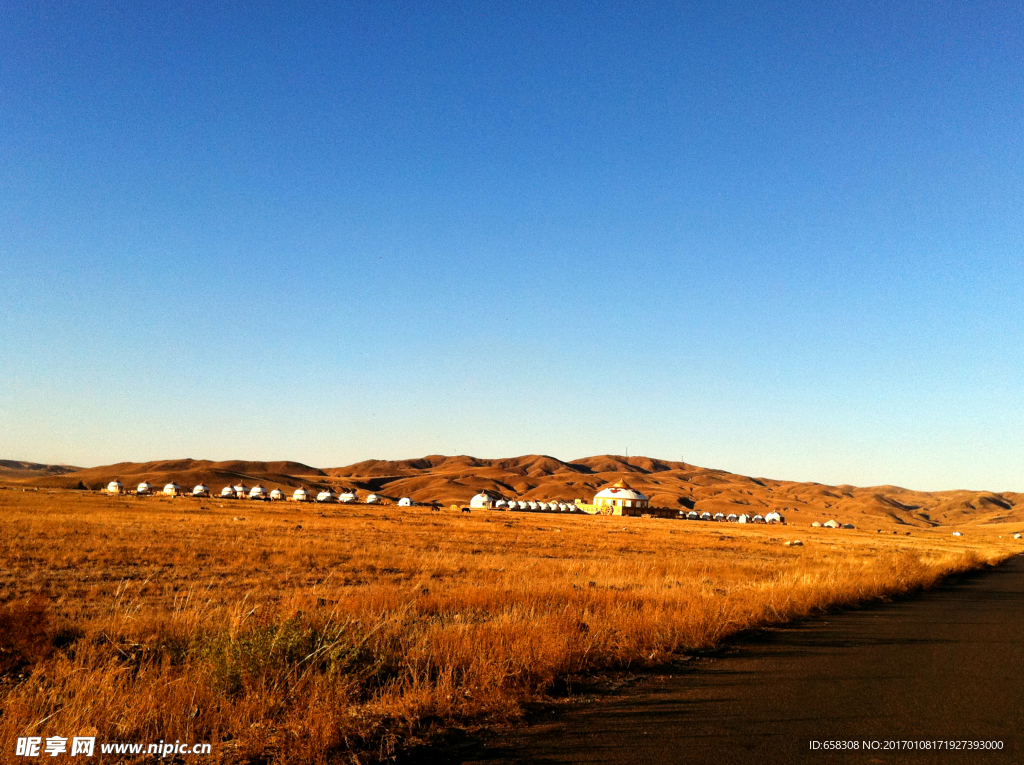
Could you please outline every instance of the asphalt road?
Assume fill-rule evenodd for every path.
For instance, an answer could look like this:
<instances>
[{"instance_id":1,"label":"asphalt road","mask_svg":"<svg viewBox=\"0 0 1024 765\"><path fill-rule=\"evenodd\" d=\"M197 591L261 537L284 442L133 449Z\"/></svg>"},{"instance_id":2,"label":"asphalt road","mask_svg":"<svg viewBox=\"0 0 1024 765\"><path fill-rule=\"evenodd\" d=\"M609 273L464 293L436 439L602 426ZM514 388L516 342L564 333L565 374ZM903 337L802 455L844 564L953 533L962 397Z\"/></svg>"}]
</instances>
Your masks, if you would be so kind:
<instances>
[{"instance_id":1,"label":"asphalt road","mask_svg":"<svg viewBox=\"0 0 1024 765\"><path fill-rule=\"evenodd\" d=\"M916 597L816 619L748 639L715 658L693 662L692 669L651 677L625 690L560 711L485 743L448 749L446 761L490 765L505 763L690 763L698 765L767 765L793 763L1024 763L1024 556L1019 556L991 571L967 576ZM1002 752L864 750L863 741L929 741L1003 741ZM844 752L811 749L811 741L856 741L861 748Z\"/></svg>"}]
</instances>

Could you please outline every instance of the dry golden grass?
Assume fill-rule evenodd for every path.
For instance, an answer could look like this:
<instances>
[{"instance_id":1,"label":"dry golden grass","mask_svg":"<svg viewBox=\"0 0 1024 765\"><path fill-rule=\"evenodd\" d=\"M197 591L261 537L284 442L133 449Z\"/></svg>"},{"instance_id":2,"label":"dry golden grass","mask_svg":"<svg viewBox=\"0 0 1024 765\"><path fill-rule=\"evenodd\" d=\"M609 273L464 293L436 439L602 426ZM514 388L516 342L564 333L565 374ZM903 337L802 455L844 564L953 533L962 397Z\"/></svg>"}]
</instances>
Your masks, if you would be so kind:
<instances>
[{"instance_id":1,"label":"dry golden grass","mask_svg":"<svg viewBox=\"0 0 1024 765\"><path fill-rule=\"evenodd\" d=\"M774 526L749 527L664 520L491 512L459 513L389 507L305 506L181 498L112 498L88 493L0 490L0 567L5 603L0 609L0 743L8 753L19 735L96 735L100 740L213 742L212 762L320 763L380 759L444 726L515 718L526 701L540 699L557 680L602 669L656 664L682 652L709 648L744 630L930 585L943 575L999 560L1018 550L1020 543L975 529L959 540L942 531L915 531L912 537ZM784 539L804 539L804 547L784 547Z\"/></svg>"}]
</instances>

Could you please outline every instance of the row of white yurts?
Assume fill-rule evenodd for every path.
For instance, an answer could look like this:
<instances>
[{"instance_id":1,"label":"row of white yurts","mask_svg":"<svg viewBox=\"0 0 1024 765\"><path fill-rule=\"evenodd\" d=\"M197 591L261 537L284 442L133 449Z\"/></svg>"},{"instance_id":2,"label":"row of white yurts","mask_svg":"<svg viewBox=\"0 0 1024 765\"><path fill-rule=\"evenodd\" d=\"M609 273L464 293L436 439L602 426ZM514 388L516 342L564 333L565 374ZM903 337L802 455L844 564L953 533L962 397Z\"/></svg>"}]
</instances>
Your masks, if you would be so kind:
<instances>
[{"instance_id":1,"label":"row of white yurts","mask_svg":"<svg viewBox=\"0 0 1024 765\"><path fill-rule=\"evenodd\" d=\"M683 519L719 522L745 523L784 523L784 517L776 511L772 511L765 514L740 514L732 513L726 514L719 512L713 514L707 511L701 512L679 510L679 517Z\"/></svg>"},{"instance_id":2,"label":"row of white yurts","mask_svg":"<svg viewBox=\"0 0 1024 765\"><path fill-rule=\"evenodd\" d=\"M623 479L615 483L602 489L595 494L592 503L585 503L582 499L571 502L548 500L521 500L495 496L487 491L481 491L470 500L470 509L521 510L547 512L585 512L589 513L604 512L621 515L623 508L648 508L650 499L641 492L627 485Z\"/></svg>"},{"instance_id":3,"label":"row of white yurts","mask_svg":"<svg viewBox=\"0 0 1024 765\"><path fill-rule=\"evenodd\" d=\"M268 490L259 484L250 488L241 482L237 484L225 486L218 495L224 499L245 499L277 501L287 500L303 502L309 501L351 503L360 501L357 490L352 489L336 494L330 489L319 492L315 497L312 492L304 488L295 489L289 498L281 489ZM189 492L175 482L170 482L164 486L160 493L169 496L183 496L187 494L196 497L211 497L211 488L204 484L198 484ZM145 496L157 493L156 487L146 480L136 486L135 494ZM127 493L122 482L116 479L108 484L106 491L111 494L123 494ZM371 493L362 500L365 504L377 504L383 500L377 494ZM414 504L410 498L404 497L398 501L399 506L410 506Z\"/></svg>"}]
</instances>

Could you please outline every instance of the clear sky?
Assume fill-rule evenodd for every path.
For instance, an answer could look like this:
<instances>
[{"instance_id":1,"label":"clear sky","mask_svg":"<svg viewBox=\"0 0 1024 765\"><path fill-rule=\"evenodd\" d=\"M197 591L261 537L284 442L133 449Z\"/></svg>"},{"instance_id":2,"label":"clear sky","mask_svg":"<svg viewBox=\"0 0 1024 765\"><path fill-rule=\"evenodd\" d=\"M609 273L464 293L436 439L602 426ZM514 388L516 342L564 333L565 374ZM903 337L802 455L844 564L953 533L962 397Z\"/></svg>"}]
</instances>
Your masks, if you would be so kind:
<instances>
[{"instance_id":1,"label":"clear sky","mask_svg":"<svg viewBox=\"0 0 1024 765\"><path fill-rule=\"evenodd\" d=\"M544 452L564 459L627 451L756 475L821 482L1024 491L1024 246L1024 7L1018 2L525 2L154 3L6 1L0 7L0 457L87 465L166 458L293 459L322 467L438 453L492 457Z\"/></svg>"}]
</instances>

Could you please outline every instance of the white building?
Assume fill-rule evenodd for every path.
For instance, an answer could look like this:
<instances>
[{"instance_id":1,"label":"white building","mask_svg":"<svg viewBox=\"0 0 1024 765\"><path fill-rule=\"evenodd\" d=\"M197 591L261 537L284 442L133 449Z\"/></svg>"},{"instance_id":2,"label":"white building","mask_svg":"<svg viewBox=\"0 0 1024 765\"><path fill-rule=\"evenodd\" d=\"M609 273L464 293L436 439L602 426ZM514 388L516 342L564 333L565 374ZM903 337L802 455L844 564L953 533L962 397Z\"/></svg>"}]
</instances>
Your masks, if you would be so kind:
<instances>
[{"instance_id":1,"label":"white building","mask_svg":"<svg viewBox=\"0 0 1024 765\"><path fill-rule=\"evenodd\" d=\"M258 484L249 491L248 495L249 499L256 500L267 500L267 493L265 488L261 485Z\"/></svg>"},{"instance_id":2,"label":"white building","mask_svg":"<svg viewBox=\"0 0 1024 765\"><path fill-rule=\"evenodd\" d=\"M486 492L482 491L470 499L470 508L475 509L491 509L495 503L494 499Z\"/></svg>"},{"instance_id":3,"label":"white building","mask_svg":"<svg viewBox=\"0 0 1024 765\"><path fill-rule=\"evenodd\" d=\"M163 490L163 494L169 496L177 496L182 495L183 491L181 486L174 482L170 482L164 486Z\"/></svg>"},{"instance_id":4,"label":"white building","mask_svg":"<svg viewBox=\"0 0 1024 765\"><path fill-rule=\"evenodd\" d=\"M768 523L778 523L783 521L783 517L776 511L771 511L764 516L764 520Z\"/></svg>"},{"instance_id":5,"label":"white building","mask_svg":"<svg viewBox=\"0 0 1024 765\"><path fill-rule=\"evenodd\" d=\"M235 489L231 486L225 486L222 490L220 494L221 498L235 498Z\"/></svg>"},{"instance_id":6,"label":"white building","mask_svg":"<svg viewBox=\"0 0 1024 765\"><path fill-rule=\"evenodd\" d=\"M242 499L246 497L249 489L244 483L241 482L233 486L236 498Z\"/></svg>"},{"instance_id":7,"label":"white building","mask_svg":"<svg viewBox=\"0 0 1024 765\"><path fill-rule=\"evenodd\" d=\"M379 503L380 499L375 493L371 493L366 497L365 502L367 504L375 504Z\"/></svg>"},{"instance_id":8,"label":"white building","mask_svg":"<svg viewBox=\"0 0 1024 765\"><path fill-rule=\"evenodd\" d=\"M284 494L281 489L275 488L270 492L269 496L271 501L280 501L284 500Z\"/></svg>"},{"instance_id":9,"label":"white building","mask_svg":"<svg viewBox=\"0 0 1024 765\"><path fill-rule=\"evenodd\" d=\"M316 496L316 501L322 503L331 503L336 502L337 499L334 493L329 489L322 491Z\"/></svg>"},{"instance_id":10,"label":"white building","mask_svg":"<svg viewBox=\"0 0 1024 765\"><path fill-rule=\"evenodd\" d=\"M413 506L413 501L408 497L401 497L398 502L398 506L403 507L409 507Z\"/></svg>"},{"instance_id":11,"label":"white building","mask_svg":"<svg viewBox=\"0 0 1024 765\"><path fill-rule=\"evenodd\" d=\"M649 506L649 498L637 490L631 488L624 480L620 480L611 486L600 491L594 497L593 504L598 507L610 507L615 509L614 514L621 514L623 508L644 508Z\"/></svg>"},{"instance_id":12,"label":"white building","mask_svg":"<svg viewBox=\"0 0 1024 765\"><path fill-rule=\"evenodd\" d=\"M115 479L116 480L112 481L107 485L106 490L109 494L122 494L124 490L124 485L120 481Z\"/></svg>"},{"instance_id":13,"label":"white building","mask_svg":"<svg viewBox=\"0 0 1024 765\"><path fill-rule=\"evenodd\" d=\"M210 488L204 484L199 484L194 487L191 494L195 497L210 497Z\"/></svg>"},{"instance_id":14,"label":"white building","mask_svg":"<svg viewBox=\"0 0 1024 765\"><path fill-rule=\"evenodd\" d=\"M305 502L309 501L310 497L309 493L306 489L302 488L298 488L293 492L292 499L294 501L301 502Z\"/></svg>"},{"instance_id":15,"label":"white building","mask_svg":"<svg viewBox=\"0 0 1024 765\"><path fill-rule=\"evenodd\" d=\"M144 481L137 486L136 494L141 495L148 495L152 494L153 488L151 484L146 481Z\"/></svg>"},{"instance_id":16,"label":"white building","mask_svg":"<svg viewBox=\"0 0 1024 765\"><path fill-rule=\"evenodd\" d=\"M353 489L354 490L347 490L339 495L338 501L342 503L350 503L357 502L358 498L357 491Z\"/></svg>"}]
</instances>

